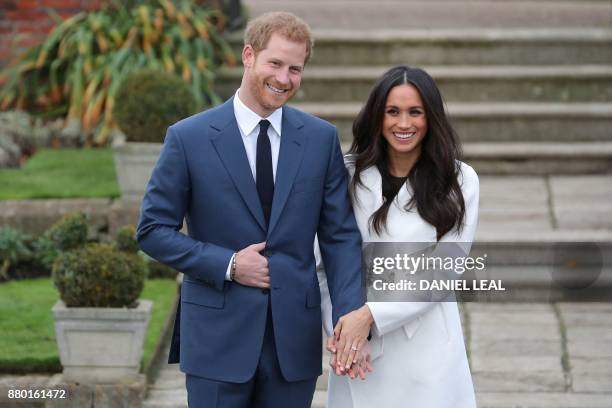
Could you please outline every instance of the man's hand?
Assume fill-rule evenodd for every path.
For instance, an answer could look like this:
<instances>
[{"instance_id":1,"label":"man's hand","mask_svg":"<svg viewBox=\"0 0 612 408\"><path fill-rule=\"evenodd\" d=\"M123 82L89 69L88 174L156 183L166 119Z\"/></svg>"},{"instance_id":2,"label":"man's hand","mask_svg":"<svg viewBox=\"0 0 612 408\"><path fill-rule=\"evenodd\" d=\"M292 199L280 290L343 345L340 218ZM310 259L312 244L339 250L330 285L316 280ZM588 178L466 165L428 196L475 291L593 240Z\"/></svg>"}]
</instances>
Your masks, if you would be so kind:
<instances>
[{"instance_id":1,"label":"man's hand","mask_svg":"<svg viewBox=\"0 0 612 408\"><path fill-rule=\"evenodd\" d=\"M373 368L371 362L371 355L369 346L369 342L366 341L363 347L358 351L357 356L357 362L355 363L349 368L348 373L351 379L355 379L357 375L363 380L365 380L367 372L373 372Z\"/></svg>"},{"instance_id":2,"label":"man's hand","mask_svg":"<svg viewBox=\"0 0 612 408\"><path fill-rule=\"evenodd\" d=\"M341 372L336 360L336 350L334 337L329 337L327 341L327 350L331 352L330 366L336 375L343 375L348 374L351 379L355 379L358 375L363 380L365 380L367 372L373 372L373 368L371 362L371 356L368 341L357 353L356 360L346 372Z\"/></svg>"},{"instance_id":3,"label":"man's hand","mask_svg":"<svg viewBox=\"0 0 612 408\"><path fill-rule=\"evenodd\" d=\"M365 305L359 309L351 312L341 317L334 329L334 333L337 349L337 362L338 366L341 371L348 370L351 365L356 362L356 355L360 348L367 343L367 339L373 319L369 306Z\"/></svg>"},{"instance_id":4,"label":"man's hand","mask_svg":"<svg viewBox=\"0 0 612 408\"><path fill-rule=\"evenodd\" d=\"M270 288L270 282L268 262L266 257L262 256L259 252L264 250L267 242L263 242L251 245L237 252L235 260L236 264L236 269L233 280L243 285L260 288Z\"/></svg>"}]
</instances>

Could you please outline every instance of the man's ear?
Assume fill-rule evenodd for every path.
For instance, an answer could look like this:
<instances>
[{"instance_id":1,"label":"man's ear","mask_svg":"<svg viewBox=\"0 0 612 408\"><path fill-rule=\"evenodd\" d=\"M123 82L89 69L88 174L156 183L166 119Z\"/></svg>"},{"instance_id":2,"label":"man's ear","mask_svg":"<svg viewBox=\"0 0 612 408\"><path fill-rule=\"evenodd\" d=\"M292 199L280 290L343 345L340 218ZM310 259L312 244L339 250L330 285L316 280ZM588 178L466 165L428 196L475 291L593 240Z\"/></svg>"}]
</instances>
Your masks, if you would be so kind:
<instances>
[{"instance_id":1,"label":"man's ear","mask_svg":"<svg viewBox=\"0 0 612 408\"><path fill-rule=\"evenodd\" d=\"M242 53L242 59L243 65L245 68L249 68L254 64L255 58L255 52L253 48L250 44L248 44L244 46Z\"/></svg>"}]
</instances>

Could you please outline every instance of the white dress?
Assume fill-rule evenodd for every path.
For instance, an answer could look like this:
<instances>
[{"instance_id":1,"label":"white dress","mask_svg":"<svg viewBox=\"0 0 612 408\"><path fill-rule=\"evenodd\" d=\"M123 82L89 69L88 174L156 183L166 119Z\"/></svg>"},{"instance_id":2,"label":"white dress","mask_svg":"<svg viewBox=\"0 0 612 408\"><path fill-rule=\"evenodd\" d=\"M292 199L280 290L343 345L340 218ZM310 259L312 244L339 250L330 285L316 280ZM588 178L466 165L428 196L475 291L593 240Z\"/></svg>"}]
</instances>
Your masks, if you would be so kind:
<instances>
[{"instance_id":1,"label":"white dress","mask_svg":"<svg viewBox=\"0 0 612 408\"><path fill-rule=\"evenodd\" d=\"M358 378L352 381L348 376L337 376L330 372L328 388L328 408L403 408L407 407L430 408L451 408L476 407L475 395L464 342L458 307L455 302L368 302L374 319L370 344L373 372L368 374L364 381ZM368 229L369 216L382 205L381 175L375 166L362 171L362 181L369 190L361 186L357 188L354 212L364 242L436 242L436 229L423 220L415 209L409 212L402 208L412 195L410 189L403 186L389 210L387 220L387 231L380 235ZM466 207L465 222L461 233L457 234L454 230L446 234L440 241L468 243L463 246L468 253L475 234L478 219L479 185L478 176L472 168L464 163L460 163L460 184ZM321 291L324 328L328 336L333 332L331 313L332 308L324 271L318 266L318 275ZM349 173L355 171L348 165Z\"/></svg>"}]
</instances>

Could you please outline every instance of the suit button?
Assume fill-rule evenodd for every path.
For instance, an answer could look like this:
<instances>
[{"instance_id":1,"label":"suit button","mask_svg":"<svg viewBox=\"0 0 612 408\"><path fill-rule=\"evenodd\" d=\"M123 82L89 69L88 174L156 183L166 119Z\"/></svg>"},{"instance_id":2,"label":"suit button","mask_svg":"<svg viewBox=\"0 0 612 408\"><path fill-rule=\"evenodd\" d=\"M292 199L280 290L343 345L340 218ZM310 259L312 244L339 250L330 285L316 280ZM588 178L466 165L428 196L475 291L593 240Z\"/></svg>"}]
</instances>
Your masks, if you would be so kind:
<instances>
[{"instance_id":1,"label":"suit button","mask_svg":"<svg viewBox=\"0 0 612 408\"><path fill-rule=\"evenodd\" d=\"M265 288L260 291L264 294L268 294L269 293L269 289L267 288Z\"/></svg>"}]
</instances>

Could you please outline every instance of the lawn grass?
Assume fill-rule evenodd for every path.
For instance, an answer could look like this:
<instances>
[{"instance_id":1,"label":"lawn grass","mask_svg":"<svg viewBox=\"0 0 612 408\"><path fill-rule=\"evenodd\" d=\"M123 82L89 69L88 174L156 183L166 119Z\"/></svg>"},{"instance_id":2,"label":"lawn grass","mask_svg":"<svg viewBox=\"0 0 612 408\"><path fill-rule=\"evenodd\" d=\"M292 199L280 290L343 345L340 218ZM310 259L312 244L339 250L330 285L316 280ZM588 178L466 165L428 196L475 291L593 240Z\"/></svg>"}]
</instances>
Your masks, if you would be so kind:
<instances>
[{"instance_id":1,"label":"lawn grass","mask_svg":"<svg viewBox=\"0 0 612 408\"><path fill-rule=\"evenodd\" d=\"M111 148L89 149L41 149L20 168L16 169L0 169L0 200L13 199L59 198L71 198L80 197L84 198L113 197L118 197L120 193L116 178Z\"/></svg>"},{"instance_id":2,"label":"lawn grass","mask_svg":"<svg viewBox=\"0 0 612 408\"><path fill-rule=\"evenodd\" d=\"M42 278L7 282L0 284L0 351L0 373L5 373L62 372L55 338L54 325L51 309L59 297L50 278ZM173 302L177 293L175 281L170 279L152 279L146 281L141 298L153 300L153 310L146 337L141 367L145 367L150 363L158 341L163 334L163 326L168 317Z\"/></svg>"}]
</instances>

